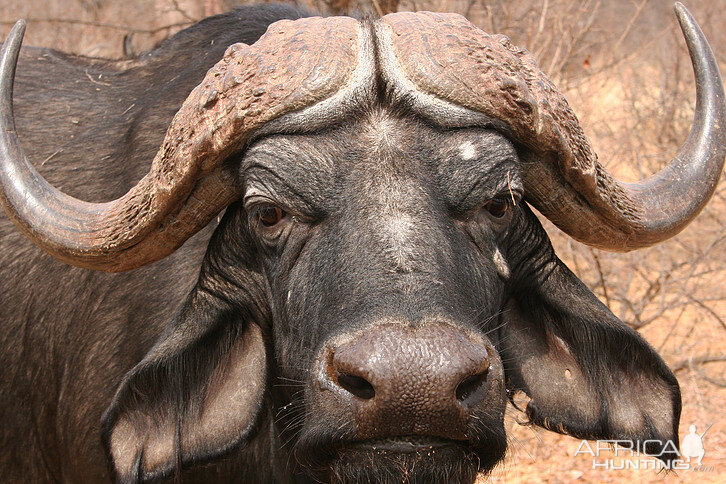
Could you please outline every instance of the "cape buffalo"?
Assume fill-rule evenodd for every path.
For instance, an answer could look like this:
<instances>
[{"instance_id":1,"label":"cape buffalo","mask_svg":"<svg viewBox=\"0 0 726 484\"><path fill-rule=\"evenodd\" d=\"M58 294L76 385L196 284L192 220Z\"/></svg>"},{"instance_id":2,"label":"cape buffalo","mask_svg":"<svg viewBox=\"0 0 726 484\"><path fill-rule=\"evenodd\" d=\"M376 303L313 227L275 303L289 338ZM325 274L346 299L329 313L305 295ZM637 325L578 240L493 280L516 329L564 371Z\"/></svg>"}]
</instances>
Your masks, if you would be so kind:
<instances>
[{"instance_id":1,"label":"cape buffalo","mask_svg":"<svg viewBox=\"0 0 726 484\"><path fill-rule=\"evenodd\" d=\"M576 239L595 247L625 251L655 244L678 233L699 213L714 191L726 154L726 106L718 66L701 30L685 8L675 4L697 77L697 106L692 132L677 157L657 174L632 185L618 181L601 166L567 102L530 55L503 36L485 34L459 15L399 12L374 21L311 17L281 5L246 8L204 20L133 61L104 61L20 46L25 24L17 23L0 52L0 199L9 217L2 220L0 468L7 482L145 482L175 477L190 482L470 482L501 460L507 447L503 416L507 398L520 391L530 398L525 411L534 424L581 438L631 439L668 462L676 458L681 397L675 376L645 340L619 320L558 260L530 204Z\"/></svg>"}]
</instances>

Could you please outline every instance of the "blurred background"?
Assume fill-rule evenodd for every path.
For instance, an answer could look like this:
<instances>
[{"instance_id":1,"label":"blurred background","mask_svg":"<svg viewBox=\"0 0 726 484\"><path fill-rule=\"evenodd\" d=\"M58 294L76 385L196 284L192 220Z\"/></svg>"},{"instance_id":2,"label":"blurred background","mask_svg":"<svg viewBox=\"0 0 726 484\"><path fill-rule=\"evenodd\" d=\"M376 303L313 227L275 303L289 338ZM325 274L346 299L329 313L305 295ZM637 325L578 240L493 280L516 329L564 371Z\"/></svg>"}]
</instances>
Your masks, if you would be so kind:
<instances>
[{"instance_id":1,"label":"blurred background","mask_svg":"<svg viewBox=\"0 0 726 484\"><path fill-rule=\"evenodd\" d=\"M297 6L322 15L357 13L376 17L390 12L424 10L461 13L486 32L504 34L533 53L543 69L564 92L606 167L622 179L633 180L649 175L674 156L688 134L692 118L695 88L688 55L669 0L300 0ZM581 441L524 425L523 416L511 407L506 421L511 443L507 460L482 482L621 482L630 478L643 482L726 482L726 284L726 180L722 180L712 201L695 222L677 237L654 248L627 254L614 254L588 248L564 236L551 223L544 222L560 257L623 321L640 331L666 360L680 381L683 398L680 438L687 434L689 425L696 424L699 434L712 425L702 440L706 451L701 472L692 470L666 474L650 470L593 469L592 456L576 454ZM204 17L221 13L246 2L227 0L3 0L0 4L0 34L4 37L18 17L28 21L25 45L44 46L81 55L117 59L131 58ZM722 72L726 72L726 7L723 0L693 0L685 2L701 25L721 65Z\"/></svg>"}]
</instances>

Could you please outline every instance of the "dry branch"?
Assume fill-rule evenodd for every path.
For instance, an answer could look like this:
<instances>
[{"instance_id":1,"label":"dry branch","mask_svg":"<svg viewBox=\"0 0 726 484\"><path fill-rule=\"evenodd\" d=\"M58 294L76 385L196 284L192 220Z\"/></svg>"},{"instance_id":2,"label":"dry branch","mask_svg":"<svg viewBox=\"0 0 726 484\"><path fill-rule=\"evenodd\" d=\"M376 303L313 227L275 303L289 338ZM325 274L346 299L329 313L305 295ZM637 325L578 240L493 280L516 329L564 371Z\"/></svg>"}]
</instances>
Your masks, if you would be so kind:
<instances>
[{"instance_id":1,"label":"dry branch","mask_svg":"<svg viewBox=\"0 0 726 484\"><path fill-rule=\"evenodd\" d=\"M93 21L89 21L77 19L55 18L39 18L29 17L25 20L29 23L40 23L63 24L89 26L122 31L130 33L137 33L153 35L164 31L180 27L185 27L190 25L195 22L191 20L164 25L153 29L142 29L133 27L126 25L119 25ZM0 25L11 26L16 23L13 21L0 21Z\"/></svg>"}]
</instances>

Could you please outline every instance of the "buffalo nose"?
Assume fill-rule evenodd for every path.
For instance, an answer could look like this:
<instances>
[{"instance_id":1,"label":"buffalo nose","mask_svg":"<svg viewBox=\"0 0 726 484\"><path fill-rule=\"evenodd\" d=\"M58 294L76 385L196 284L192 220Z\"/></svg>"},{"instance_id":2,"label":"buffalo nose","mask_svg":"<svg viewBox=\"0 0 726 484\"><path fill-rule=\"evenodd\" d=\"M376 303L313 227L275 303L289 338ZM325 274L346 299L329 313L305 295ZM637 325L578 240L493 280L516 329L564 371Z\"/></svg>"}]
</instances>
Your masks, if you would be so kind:
<instances>
[{"instance_id":1,"label":"buffalo nose","mask_svg":"<svg viewBox=\"0 0 726 484\"><path fill-rule=\"evenodd\" d=\"M405 435L426 435L459 440L467 438L466 432L471 408L484 402L492 392L501 392L501 366L490 342L478 335L469 335L447 323L434 322L413 326L402 323L380 324L352 338L326 347L325 369L320 375L322 388L334 389L338 395L352 410L357 430L357 438L366 439Z\"/></svg>"}]
</instances>

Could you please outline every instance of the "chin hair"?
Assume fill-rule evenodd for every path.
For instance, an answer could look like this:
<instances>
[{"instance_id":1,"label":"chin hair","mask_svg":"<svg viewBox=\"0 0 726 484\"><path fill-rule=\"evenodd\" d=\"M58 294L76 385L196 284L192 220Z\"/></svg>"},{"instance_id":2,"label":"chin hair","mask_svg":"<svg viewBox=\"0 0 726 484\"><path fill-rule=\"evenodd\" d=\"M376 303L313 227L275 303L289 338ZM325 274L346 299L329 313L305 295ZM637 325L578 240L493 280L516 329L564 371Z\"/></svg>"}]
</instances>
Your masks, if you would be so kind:
<instances>
[{"instance_id":1,"label":"chin hair","mask_svg":"<svg viewBox=\"0 0 726 484\"><path fill-rule=\"evenodd\" d=\"M336 459L331 462L328 480L334 484L386 484L390 483L423 484L439 483L444 484L470 484L475 482L479 465L478 457L475 453L460 447L449 449L439 449L423 452L401 453L378 451L362 451L340 450Z\"/></svg>"}]
</instances>

